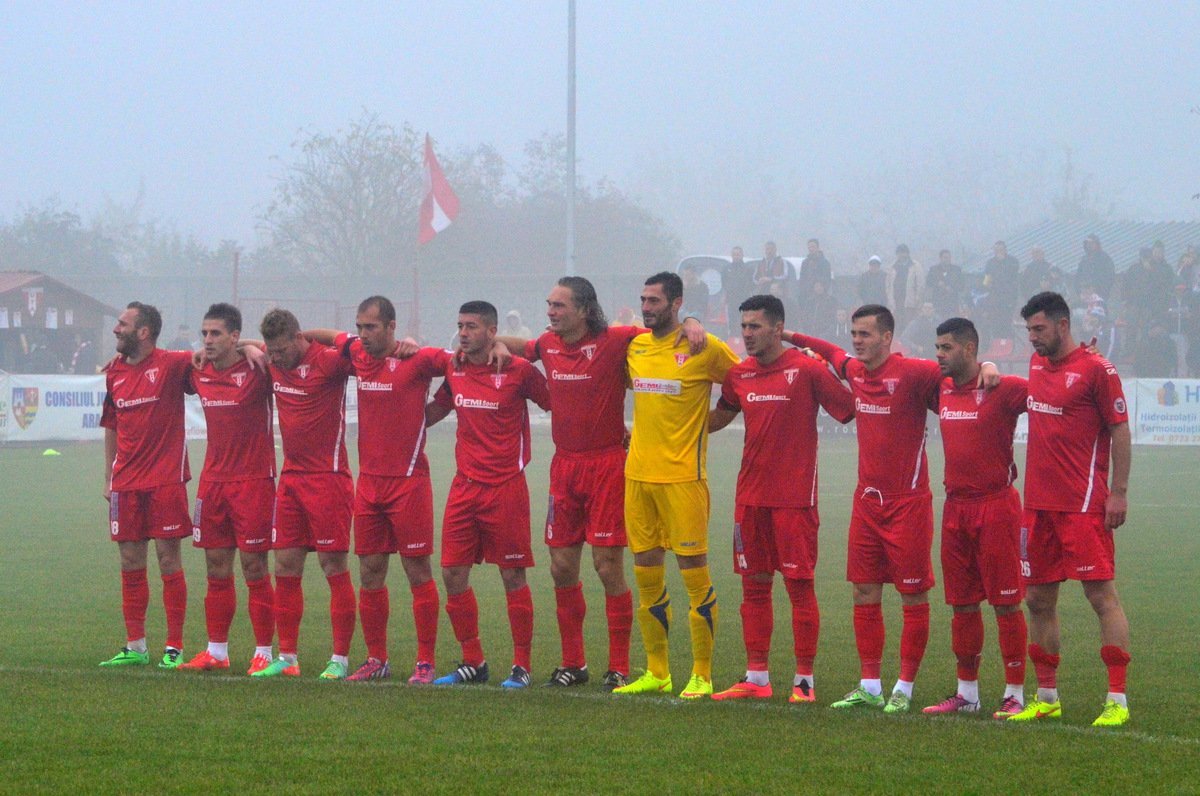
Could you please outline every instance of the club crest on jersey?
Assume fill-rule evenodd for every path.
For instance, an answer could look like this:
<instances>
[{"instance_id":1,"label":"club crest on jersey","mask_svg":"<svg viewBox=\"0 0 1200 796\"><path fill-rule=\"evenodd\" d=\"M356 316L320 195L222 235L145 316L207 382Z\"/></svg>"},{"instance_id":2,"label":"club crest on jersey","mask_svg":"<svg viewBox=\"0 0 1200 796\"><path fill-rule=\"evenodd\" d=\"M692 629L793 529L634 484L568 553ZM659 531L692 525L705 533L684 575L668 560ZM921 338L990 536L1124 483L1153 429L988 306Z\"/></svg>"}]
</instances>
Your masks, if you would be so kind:
<instances>
[{"instance_id":1,"label":"club crest on jersey","mask_svg":"<svg viewBox=\"0 0 1200 796\"><path fill-rule=\"evenodd\" d=\"M145 374L147 379L153 384L156 384L159 371L159 368L155 367L147 370Z\"/></svg>"},{"instance_id":2,"label":"club crest on jersey","mask_svg":"<svg viewBox=\"0 0 1200 796\"><path fill-rule=\"evenodd\" d=\"M496 389L500 389L505 379L506 374L502 373L491 374L491 378Z\"/></svg>"},{"instance_id":3,"label":"club crest on jersey","mask_svg":"<svg viewBox=\"0 0 1200 796\"><path fill-rule=\"evenodd\" d=\"M307 364L300 364L296 369L299 375L302 380L307 379L307 375L311 366Z\"/></svg>"},{"instance_id":4,"label":"club crest on jersey","mask_svg":"<svg viewBox=\"0 0 1200 796\"><path fill-rule=\"evenodd\" d=\"M1071 372L1067 371L1065 375L1066 377L1066 387L1069 388L1081 377L1079 373Z\"/></svg>"},{"instance_id":5,"label":"club crest on jersey","mask_svg":"<svg viewBox=\"0 0 1200 796\"><path fill-rule=\"evenodd\" d=\"M898 378L888 378L883 380L887 389L889 394L894 394L896 390L899 380Z\"/></svg>"},{"instance_id":6,"label":"club crest on jersey","mask_svg":"<svg viewBox=\"0 0 1200 796\"><path fill-rule=\"evenodd\" d=\"M588 360L592 360L594 356L597 347L596 344L588 344L580 347L582 348L580 349L584 354Z\"/></svg>"},{"instance_id":7,"label":"club crest on jersey","mask_svg":"<svg viewBox=\"0 0 1200 796\"><path fill-rule=\"evenodd\" d=\"M1126 414L1126 404L1123 398L1117 397L1114 402L1114 410L1119 414ZM14 404L15 406L15 399Z\"/></svg>"},{"instance_id":8,"label":"club crest on jersey","mask_svg":"<svg viewBox=\"0 0 1200 796\"><path fill-rule=\"evenodd\" d=\"M676 353L674 356L677 366L683 366L688 359L690 355L683 353Z\"/></svg>"},{"instance_id":9,"label":"club crest on jersey","mask_svg":"<svg viewBox=\"0 0 1200 796\"><path fill-rule=\"evenodd\" d=\"M975 401L977 406L981 404L984 398L984 390L980 389L973 390Z\"/></svg>"},{"instance_id":10,"label":"club crest on jersey","mask_svg":"<svg viewBox=\"0 0 1200 796\"><path fill-rule=\"evenodd\" d=\"M799 368L789 368L784 371L785 379L789 385L793 383L795 379L798 374Z\"/></svg>"},{"instance_id":11,"label":"club crest on jersey","mask_svg":"<svg viewBox=\"0 0 1200 796\"><path fill-rule=\"evenodd\" d=\"M238 388L242 387L245 381L246 377L246 372L238 372L233 374L232 375L233 381Z\"/></svg>"},{"instance_id":12,"label":"club crest on jersey","mask_svg":"<svg viewBox=\"0 0 1200 796\"><path fill-rule=\"evenodd\" d=\"M394 372L398 366L399 362L397 359L389 357L387 361L387 365L390 372Z\"/></svg>"},{"instance_id":13,"label":"club crest on jersey","mask_svg":"<svg viewBox=\"0 0 1200 796\"><path fill-rule=\"evenodd\" d=\"M12 415L18 426L22 429L28 428L36 417L39 404L39 388L30 387L12 389Z\"/></svg>"}]
</instances>

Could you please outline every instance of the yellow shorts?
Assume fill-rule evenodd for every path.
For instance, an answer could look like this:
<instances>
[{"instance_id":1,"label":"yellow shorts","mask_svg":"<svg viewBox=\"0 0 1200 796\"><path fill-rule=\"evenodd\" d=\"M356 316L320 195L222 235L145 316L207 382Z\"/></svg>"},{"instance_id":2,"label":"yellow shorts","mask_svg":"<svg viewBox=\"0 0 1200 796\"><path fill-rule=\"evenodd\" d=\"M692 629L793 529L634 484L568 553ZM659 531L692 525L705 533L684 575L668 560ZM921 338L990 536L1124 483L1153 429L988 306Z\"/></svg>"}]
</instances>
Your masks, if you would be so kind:
<instances>
[{"instance_id":1,"label":"yellow shorts","mask_svg":"<svg viewBox=\"0 0 1200 796\"><path fill-rule=\"evenodd\" d=\"M677 483L655 483L625 479L625 519L629 548L635 553L660 548L685 556L706 554L708 546L708 523L710 511L710 497L706 480Z\"/></svg>"}]
</instances>

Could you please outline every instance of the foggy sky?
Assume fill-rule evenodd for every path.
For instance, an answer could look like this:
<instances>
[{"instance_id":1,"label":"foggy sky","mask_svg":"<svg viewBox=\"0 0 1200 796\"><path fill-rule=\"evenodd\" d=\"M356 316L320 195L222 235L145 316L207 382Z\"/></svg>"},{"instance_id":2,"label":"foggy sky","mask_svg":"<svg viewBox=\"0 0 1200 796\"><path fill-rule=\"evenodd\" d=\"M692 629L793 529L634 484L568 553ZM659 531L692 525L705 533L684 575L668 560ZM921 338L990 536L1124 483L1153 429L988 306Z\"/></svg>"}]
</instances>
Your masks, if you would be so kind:
<instances>
[{"instance_id":1,"label":"foggy sky","mask_svg":"<svg viewBox=\"0 0 1200 796\"><path fill-rule=\"evenodd\" d=\"M836 190L840 176L874 160L902 160L935 147L1073 147L1076 163L1125 217L1185 221L1200 215L1200 115L1188 111L1200 103L1200 3L939 3L842 7L824 3L606 2L578 0L578 148L581 175L630 184L658 157L684 163L717 159L740 163L749 182L769 174L800 177L815 190ZM441 150L491 142L516 167L526 140L565 127L566 1L528 0L524 2L352 3L346 9L309 3L111 3L5 2L0 50L0 217L53 197L87 218L106 198L129 204L145 185L144 211L210 243L223 239L254 240L255 216L263 210L298 130L335 131L368 108L389 122L431 132ZM684 249L724 249L726 240L761 230L683 232Z\"/></svg>"}]
</instances>

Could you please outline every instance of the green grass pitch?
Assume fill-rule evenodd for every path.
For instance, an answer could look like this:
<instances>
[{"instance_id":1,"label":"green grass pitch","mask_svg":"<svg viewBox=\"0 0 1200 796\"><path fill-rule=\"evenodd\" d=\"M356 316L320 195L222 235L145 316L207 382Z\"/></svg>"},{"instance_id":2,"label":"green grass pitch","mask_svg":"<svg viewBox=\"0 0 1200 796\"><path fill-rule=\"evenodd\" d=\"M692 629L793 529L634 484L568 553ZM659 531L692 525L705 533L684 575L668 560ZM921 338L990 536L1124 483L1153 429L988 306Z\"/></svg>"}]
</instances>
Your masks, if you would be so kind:
<instances>
[{"instance_id":1,"label":"green grass pitch","mask_svg":"<svg viewBox=\"0 0 1200 796\"><path fill-rule=\"evenodd\" d=\"M495 682L482 688L408 688L400 677L384 684L325 684L315 680L328 655L328 592L314 559L307 566L300 681L252 681L243 675L253 645L239 576L238 613L231 635L232 676L98 668L123 642L116 549L107 536L100 444L66 446L59 457L42 457L40 448L0 450L0 792L544 792L1200 792L1200 717L1196 570L1200 549L1192 484L1200 477L1197 449L1135 448L1130 522L1118 532L1118 583L1132 625L1131 724L1119 732L1090 729L1107 690L1095 622L1076 583L1063 586L1063 721L1050 725L1007 727L981 715L931 719L922 716L842 715L826 707L858 681L848 588L842 577L856 443L839 436L822 443L820 598L823 624L816 670L818 705L787 704L792 660L786 594L778 584L772 666L777 696L767 704L691 704L667 698L612 698L593 685L567 691L538 688L508 694L495 685L509 667L511 645L499 578L494 568L477 568L472 578L481 606L481 632ZM714 673L718 689L738 680L745 666L738 611L740 585L731 568L731 516L741 431L731 428L712 439L709 462L712 495L711 563L721 610ZM915 706L936 702L955 686L947 610L938 585L934 600L931 641L916 688ZM547 554L535 531L536 568L529 573L535 601L534 678L543 683L559 658ZM400 567L393 565L390 646L396 675L406 675L414 653L409 596ZM588 654L596 676L607 662L602 591L585 558ZM185 549L190 598L186 632L188 657L204 644L202 554ZM453 428L437 427L428 440L439 512L451 476ZM544 517L549 435L545 426L535 429L535 459L529 470L535 529ZM994 623L989 615L981 686L986 706L998 702L1003 687ZM885 688L896 676L900 607L892 591L886 600ZM677 687L686 681L690 659L686 624L678 610L672 633L672 668ZM148 634L152 652L162 644L163 624L159 583L152 563ZM439 638L439 673L456 659L457 647L443 614ZM931 440L931 475L940 483L940 447ZM676 571L668 579L678 606L686 599ZM634 625L633 664L645 662ZM357 630L351 665L366 655ZM203 445L193 445L191 461L198 473Z\"/></svg>"}]
</instances>

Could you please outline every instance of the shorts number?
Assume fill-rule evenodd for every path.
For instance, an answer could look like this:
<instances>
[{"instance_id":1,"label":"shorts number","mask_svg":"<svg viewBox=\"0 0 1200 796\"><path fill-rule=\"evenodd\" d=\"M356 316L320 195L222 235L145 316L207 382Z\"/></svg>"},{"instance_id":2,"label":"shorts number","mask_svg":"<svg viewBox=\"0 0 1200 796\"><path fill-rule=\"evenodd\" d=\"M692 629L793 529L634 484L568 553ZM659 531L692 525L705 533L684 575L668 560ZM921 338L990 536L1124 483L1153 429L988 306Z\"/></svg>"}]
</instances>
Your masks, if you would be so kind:
<instances>
[{"instance_id":1,"label":"shorts number","mask_svg":"<svg viewBox=\"0 0 1200 796\"><path fill-rule=\"evenodd\" d=\"M201 530L198 526L194 526L192 535L193 537L193 541L197 544L201 542Z\"/></svg>"},{"instance_id":2,"label":"shorts number","mask_svg":"<svg viewBox=\"0 0 1200 796\"><path fill-rule=\"evenodd\" d=\"M119 532L119 522L115 520L110 522L110 531L112 536L117 536Z\"/></svg>"},{"instance_id":3,"label":"shorts number","mask_svg":"<svg viewBox=\"0 0 1200 796\"><path fill-rule=\"evenodd\" d=\"M1031 571L1030 566L1028 561L1022 559L1021 564L1021 570L1022 576L1027 578L1031 577Z\"/></svg>"}]
</instances>

